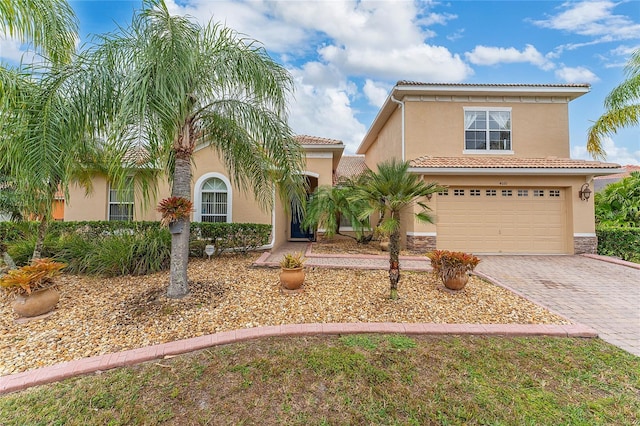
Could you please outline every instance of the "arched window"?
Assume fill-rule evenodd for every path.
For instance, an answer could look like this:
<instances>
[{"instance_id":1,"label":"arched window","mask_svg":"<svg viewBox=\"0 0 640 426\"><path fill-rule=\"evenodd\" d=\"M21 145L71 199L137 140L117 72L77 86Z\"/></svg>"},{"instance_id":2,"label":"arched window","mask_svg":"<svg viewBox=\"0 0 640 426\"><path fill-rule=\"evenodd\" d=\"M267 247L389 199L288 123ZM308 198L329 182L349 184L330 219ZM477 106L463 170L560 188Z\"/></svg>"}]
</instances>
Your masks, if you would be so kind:
<instances>
[{"instance_id":1,"label":"arched window","mask_svg":"<svg viewBox=\"0 0 640 426\"><path fill-rule=\"evenodd\" d=\"M228 208L228 188L226 182L216 177L208 179L202 184L200 192L201 196L199 209L201 222L227 222L229 213Z\"/></svg>"}]
</instances>

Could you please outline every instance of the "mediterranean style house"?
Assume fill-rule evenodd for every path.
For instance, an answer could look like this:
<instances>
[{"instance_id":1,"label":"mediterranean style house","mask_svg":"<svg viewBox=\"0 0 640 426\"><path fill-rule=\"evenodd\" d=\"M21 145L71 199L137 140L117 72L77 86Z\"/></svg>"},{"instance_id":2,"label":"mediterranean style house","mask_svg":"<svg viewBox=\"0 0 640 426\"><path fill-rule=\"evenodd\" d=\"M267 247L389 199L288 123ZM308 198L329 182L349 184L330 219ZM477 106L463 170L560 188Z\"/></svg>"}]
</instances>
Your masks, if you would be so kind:
<instances>
[{"instance_id":1,"label":"mediterranean style house","mask_svg":"<svg viewBox=\"0 0 640 426\"><path fill-rule=\"evenodd\" d=\"M584 84L559 85L507 84L431 84L401 81L393 88L357 151L370 169L391 156L411 162L410 172L420 174L426 181L435 181L449 188L434 196L429 204L435 219L433 224L417 223L407 214L403 231L405 245L410 248L462 250L477 253L520 253L565 254L595 252L597 244L595 231L593 197L589 198L594 177L618 172L618 164L570 159L568 108L569 102L587 93L591 86Z\"/></svg>"},{"instance_id":2,"label":"mediterranean style house","mask_svg":"<svg viewBox=\"0 0 640 426\"><path fill-rule=\"evenodd\" d=\"M270 247L276 247L289 240L309 240L313 235L301 229L297 218L292 218L279 199L275 200L273 211L262 211L252 195L242 191L231 183L228 172L213 150L206 146L196 148L193 158L192 180L192 198L194 209L191 220L197 222L226 222L271 224L273 229ZM160 220L160 215L155 208L160 200L169 196L171 191L166 181L159 182L156 198L151 199L146 205L141 202L142 197L135 193L133 183L128 190L111 186L104 176L96 176L93 180L91 193L86 195L83 187L71 187L64 211L64 221L97 220ZM297 136L296 139L304 150L306 161L306 168L302 171L307 179L311 193L320 185L332 185L344 150L344 145L341 141L309 136Z\"/></svg>"},{"instance_id":3,"label":"mediterranean style house","mask_svg":"<svg viewBox=\"0 0 640 426\"><path fill-rule=\"evenodd\" d=\"M411 162L410 172L445 186L446 190L433 196L428 202L435 220L433 224L417 223L410 211L403 216L402 245L412 249L446 249L480 253L515 253L566 254L595 252L597 243L595 232L593 197L589 197L594 177L619 172L618 164L570 159L568 110L569 102L587 93L591 86L583 84L561 85L511 84L437 84L400 81L394 86L354 156L343 155L344 146L341 141L309 136L297 136L306 156L305 174L311 191L322 185L333 185L342 176L352 176L392 158ZM305 240L311 238L277 199L272 211L261 211L252 197L232 185L224 166L206 146L194 154L192 199L194 203L193 221L266 223L273 226L271 248L290 240ZM81 188L72 189L64 211L64 220L158 220L159 216L154 207L142 206L134 192L113 189L104 178L95 177L92 194L86 195ZM150 200L152 206L171 192L165 182L159 185L158 200Z\"/></svg>"}]
</instances>

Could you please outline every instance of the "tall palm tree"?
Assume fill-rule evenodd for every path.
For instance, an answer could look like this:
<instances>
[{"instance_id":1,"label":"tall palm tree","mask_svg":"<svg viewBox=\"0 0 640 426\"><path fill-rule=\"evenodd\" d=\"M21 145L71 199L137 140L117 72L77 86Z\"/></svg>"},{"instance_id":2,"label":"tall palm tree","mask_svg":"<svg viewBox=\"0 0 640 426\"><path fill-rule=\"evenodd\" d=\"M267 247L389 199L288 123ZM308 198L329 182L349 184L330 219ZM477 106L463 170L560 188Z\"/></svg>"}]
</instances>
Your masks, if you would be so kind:
<instances>
[{"instance_id":1,"label":"tall palm tree","mask_svg":"<svg viewBox=\"0 0 640 426\"><path fill-rule=\"evenodd\" d=\"M66 0L0 0L0 32L19 39L24 42L31 41L37 47L41 47L44 54L52 63L68 63L71 59L77 41L78 23L74 13Z\"/></svg>"},{"instance_id":2,"label":"tall palm tree","mask_svg":"<svg viewBox=\"0 0 640 426\"><path fill-rule=\"evenodd\" d=\"M603 136L616 133L618 129L630 126L638 125L640 118L640 49L637 49L631 56L625 67L625 71L627 79L611 91L605 100L604 105L606 109L605 113L591 126L588 132L587 147L587 151L596 159L606 159L606 154L602 146L601 140Z\"/></svg>"},{"instance_id":3,"label":"tall palm tree","mask_svg":"<svg viewBox=\"0 0 640 426\"><path fill-rule=\"evenodd\" d=\"M366 201L367 207L361 215L362 219L378 213L382 218L377 228L389 236L389 259L390 299L398 299L397 285L400 279L400 264L399 260L400 242L400 222L402 211L416 204L422 209L414 215L416 219L423 222L432 222L432 217L428 214L429 208L425 203L423 198L442 189L437 183L426 183L421 176L408 173L409 163L398 161L394 159L380 164L377 171L368 170L363 174L361 186L356 188L351 198L355 200L361 200Z\"/></svg>"},{"instance_id":4,"label":"tall palm tree","mask_svg":"<svg viewBox=\"0 0 640 426\"><path fill-rule=\"evenodd\" d=\"M212 23L203 26L188 17L171 16L163 0L146 0L142 10L136 13L130 26L101 38L100 43L86 53L85 64L93 79L78 85L92 89L88 101L82 108L100 122L106 113L112 113L107 144L120 150L142 149L155 166L166 170L175 197L191 198L191 165L195 146L207 145L214 149L230 173L232 182L241 189L253 192L263 208L269 207L273 200L273 183L278 184L282 198L300 199L304 191L301 151L286 122L286 100L293 86L292 78L284 68L272 60L255 40L243 38L228 28ZM170 281L166 296L178 299L188 293L187 269L189 234L189 218L183 219L183 231L172 236Z\"/></svg>"}]
</instances>

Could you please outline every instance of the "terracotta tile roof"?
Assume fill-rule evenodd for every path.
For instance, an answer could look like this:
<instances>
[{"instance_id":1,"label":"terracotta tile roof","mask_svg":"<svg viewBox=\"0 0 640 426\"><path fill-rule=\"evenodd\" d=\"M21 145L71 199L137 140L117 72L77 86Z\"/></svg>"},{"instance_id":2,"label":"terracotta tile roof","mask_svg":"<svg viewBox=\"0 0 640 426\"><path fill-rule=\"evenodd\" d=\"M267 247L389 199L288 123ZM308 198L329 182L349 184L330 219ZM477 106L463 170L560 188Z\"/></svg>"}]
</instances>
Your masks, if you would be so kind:
<instances>
[{"instance_id":1,"label":"terracotta tile roof","mask_svg":"<svg viewBox=\"0 0 640 426\"><path fill-rule=\"evenodd\" d=\"M342 178L349 178L354 177L359 175L368 169L365 163L365 157L363 156L344 155L342 156L335 173L334 178L334 183L335 183Z\"/></svg>"},{"instance_id":2,"label":"terracotta tile roof","mask_svg":"<svg viewBox=\"0 0 640 426\"><path fill-rule=\"evenodd\" d=\"M610 179L619 180L629 176L632 172L636 171L640 172L640 166L632 165L628 165L621 167L626 170L625 171L621 173L604 176L596 177L593 179L599 179L606 180Z\"/></svg>"},{"instance_id":3,"label":"terracotta tile roof","mask_svg":"<svg viewBox=\"0 0 640 426\"><path fill-rule=\"evenodd\" d=\"M458 83L430 83L403 80L396 82L396 85L403 86L403 85L422 86L436 86L441 87L445 86L456 87L493 87L497 88L506 87L517 88L521 87L523 88L527 87L550 88L588 88L591 86L585 83L565 84L530 84L520 83L490 84Z\"/></svg>"},{"instance_id":4,"label":"terracotta tile roof","mask_svg":"<svg viewBox=\"0 0 640 426\"><path fill-rule=\"evenodd\" d=\"M338 140L318 137L314 136L304 135L295 136L296 141L302 145L343 145L342 141Z\"/></svg>"},{"instance_id":5,"label":"terracotta tile roof","mask_svg":"<svg viewBox=\"0 0 640 426\"><path fill-rule=\"evenodd\" d=\"M580 160L565 158L550 157L542 158L493 157L440 157L422 156L411 161L411 167L422 168L455 168L510 169L520 169L524 168L531 169L615 169L621 167L617 164L594 161Z\"/></svg>"}]
</instances>

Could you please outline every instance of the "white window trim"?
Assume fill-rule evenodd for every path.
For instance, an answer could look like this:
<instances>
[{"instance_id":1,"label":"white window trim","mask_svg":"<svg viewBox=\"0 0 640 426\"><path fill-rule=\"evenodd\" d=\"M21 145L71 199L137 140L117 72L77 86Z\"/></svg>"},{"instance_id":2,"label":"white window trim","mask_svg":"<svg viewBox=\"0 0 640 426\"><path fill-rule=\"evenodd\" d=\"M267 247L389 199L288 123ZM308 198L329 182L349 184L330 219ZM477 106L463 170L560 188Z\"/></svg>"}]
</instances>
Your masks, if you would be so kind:
<instances>
[{"instance_id":1,"label":"white window trim","mask_svg":"<svg viewBox=\"0 0 640 426\"><path fill-rule=\"evenodd\" d=\"M132 194L134 199L130 202L116 202L112 201L111 196L112 189L117 191L119 188L113 188L112 184L108 182L107 193L108 198L107 205L107 221L112 221L116 219L111 219L111 205L132 205L132 210L131 219L127 219L133 221L135 216L135 192ZM132 186L134 185L133 179L131 182ZM132 187L132 192L134 189Z\"/></svg>"},{"instance_id":2,"label":"white window trim","mask_svg":"<svg viewBox=\"0 0 640 426\"><path fill-rule=\"evenodd\" d=\"M210 172L201 176L196 182L194 186L194 213L193 218L194 222L201 222L202 220L201 212L202 194L202 187L206 181L212 178L217 178L223 181L227 187L227 215L226 219L227 223L232 223L232 188L231 183L227 177L217 172Z\"/></svg>"},{"instance_id":3,"label":"white window trim","mask_svg":"<svg viewBox=\"0 0 640 426\"><path fill-rule=\"evenodd\" d=\"M466 149L466 137L463 136L463 154L497 155L514 155L513 149L506 150L493 150L489 149L489 140L487 140L487 148L482 150ZM468 111L481 111L489 113L491 111L505 111L510 113L511 126L510 130L511 138L510 143L512 149L513 147L513 126L512 107L494 107L484 106L482 107L463 107L464 112L462 113L464 114ZM466 128L462 130L466 132Z\"/></svg>"}]
</instances>

